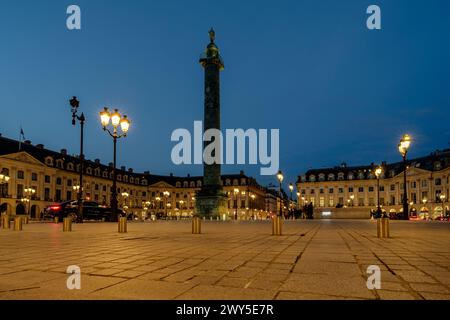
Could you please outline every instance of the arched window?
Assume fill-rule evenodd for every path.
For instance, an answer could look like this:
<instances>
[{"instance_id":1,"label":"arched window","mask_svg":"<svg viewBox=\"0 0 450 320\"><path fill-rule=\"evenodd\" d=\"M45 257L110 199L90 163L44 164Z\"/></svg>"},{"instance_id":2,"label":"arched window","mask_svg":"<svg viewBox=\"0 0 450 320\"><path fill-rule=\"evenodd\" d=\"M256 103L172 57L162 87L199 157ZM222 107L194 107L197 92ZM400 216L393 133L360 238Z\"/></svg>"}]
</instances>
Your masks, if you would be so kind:
<instances>
[{"instance_id":1,"label":"arched window","mask_svg":"<svg viewBox=\"0 0 450 320\"><path fill-rule=\"evenodd\" d=\"M51 157L46 157L45 160L45 164L51 166L53 166L53 158Z\"/></svg>"},{"instance_id":2,"label":"arched window","mask_svg":"<svg viewBox=\"0 0 450 320\"><path fill-rule=\"evenodd\" d=\"M188 182L186 181L183 182L183 187L186 188L188 187Z\"/></svg>"},{"instance_id":3,"label":"arched window","mask_svg":"<svg viewBox=\"0 0 450 320\"><path fill-rule=\"evenodd\" d=\"M364 174L362 171L358 173L358 179L359 179L361 180L365 178Z\"/></svg>"},{"instance_id":4,"label":"arched window","mask_svg":"<svg viewBox=\"0 0 450 320\"><path fill-rule=\"evenodd\" d=\"M102 174L104 178L107 178L108 176L108 172L106 171L104 171L103 174Z\"/></svg>"},{"instance_id":5,"label":"arched window","mask_svg":"<svg viewBox=\"0 0 450 320\"><path fill-rule=\"evenodd\" d=\"M96 168L95 171L95 176L100 176L100 168Z\"/></svg>"},{"instance_id":6,"label":"arched window","mask_svg":"<svg viewBox=\"0 0 450 320\"><path fill-rule=\"evenodd\" d=\"M319 175L319 181L325 181L325 174L321 173Z\"/></svg>"},{"instance_id":7,"label":"arched window","mask_svg":"<svg viewBox=\"0 0 450 320\"><path fill-rule=\"evenodd\" d=\"M74 169L74 167L73 162L72 164L71 162L67 164L67 170L73 171Z\"/></svg>"},{"instance_id":8,"label":"arched window","mask_svg":"<svg viewBox=\"0 0 450 320\"><path fill-rule=\"evenodd\" d=\"M230 179L226 179L225 184L225 185L230 186L231 184L231 180Z\"/></svg>"},{"instance_id":9,"label":"arched window","mask_svg":"<svg viewBox=\"0 0 450 320\"><path fill-rule=\"evenodd\" d=\"M116 177L117 181L121 181L122 179L122 177L119 173Z\"/></svg>"},{"instance_id":10,"label":"arched window","mask_svg":"<svg viewBox=\"0 0 450 320\"><path fill-rule=\"evenodd\" d=\"M311 182L315 182L316 180L316 179L315 175L310 175L309 178L310 183Z\"/></svg>"},{"instance_id":11,"label":"arched window","mask_svg":"<svg viewBox=\"0 0 450 320\"><path fill-rule=\"evenodd\" d=\"M236 186L240 185L239 184L238 180L236 179L233 180L233 185Z\"/></svg>"},{"instance_id":12,"label":"arched window","mask_svg":"<svg viewBox=\"0 0 450 320\"><path fill-rule=\"evenodd\" d=\"M190 187L195 188L195 182L193 181L190 182Z\"/></svg>"},{"instance_id":13,"label":"arched window","mask_svg":"<svg viewBox=\"0 0 450 320\"><path fill-rule=\"evenodd\" d=\"M344 173L343 172L339 172L338 175L338 180L344 180Z\"/></svg>"},{"instance_id":14,"label":"arched window","mask_svg":"<svg viewBox=\"0 0 450 320\"><path fill-rule=\"evenodd\" d=\"M63 160L62 159L58 159L56 162L56 166L59 168L63 168Z\"/></svg>"},{"instance_id":15,"label":"arched window","mask_svg":"<svg viewBox=\"0 0 450 320\"><path fill-rule=\"evenodd\" d=\"M348 175L348 180L353 180L354 178L354 174L351 172L349 172Z\"/></svg>"},{"instance_id":16,"label":"arched window","mask_svg":"<svg viewBox=\"0 0 450 320\"><path fill-rule=\"evenodd\" d=\"M328 181L334 181L335 179L335 175L332 173L331 172L328 176Z\"/></svg>"},{"instance_id":17,"label":"arched window","mask_svg":"<svg viewBox=\"0 0 450 320\"><path fill-rule=\"evenodd\" d=\"M202 186L202 182L203 181L199 180L197 182L197 187L201 187Z\"/></svg>"},{"instance_id":18,"label":"arched window","mask_svg":"<svg viewBox=\"0 0 450 320\"><path fill-rule=\"evenodd\" d=\"M181 182L176 182L176 187L179 188L181 187Z\"/></svg>"},{"instance_id":19,"label":"arched window","mask_svg":"<svg viewBox=\"0 0 450 320\"><path fill-rule=\"evenodd\" d=\"M89 167L86 169L86 173L90 175L92 174L92 169L93 168Z\"/></svg>"}]
</instances>

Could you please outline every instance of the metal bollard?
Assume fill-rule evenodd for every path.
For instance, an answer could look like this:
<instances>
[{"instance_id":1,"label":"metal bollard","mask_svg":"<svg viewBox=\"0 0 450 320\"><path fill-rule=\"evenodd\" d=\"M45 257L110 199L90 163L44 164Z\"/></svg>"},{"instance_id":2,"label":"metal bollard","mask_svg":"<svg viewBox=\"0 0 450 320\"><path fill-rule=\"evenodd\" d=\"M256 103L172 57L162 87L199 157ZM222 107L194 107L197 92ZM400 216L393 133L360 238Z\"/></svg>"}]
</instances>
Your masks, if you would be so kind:
<instances>
[{"instance_id":1,"label":"metal bollard","mask_svg":"<svg viewBox=\"0 0 450 320\"><path fill-rule=\"evenodd\" d=\"M64 218L63 221L63 232L71 232L72 230L72 219L70 218Z\"/></svg>"},{"instance_id":2,"label":"metal bollard","mask_svg":"<svg viewBox=\"0 0 450 320\"><path fill-rule=\"evenodd\" d=\"M121 233L127 233L127 218L125 217L119 217L118 226L118 232Z\"/></svg>"},{"instance_id":3,"label":"metal bollard","mask_svg":"<svg viewBox=\"0 0 450 320\"><path fill-rule=\"evenodd\" d=\"M10 220L9 215L3 215L2 218L2 223L3 229L10 229Z\"/></svg>"},{"instance_id":4,"label":"metal bollard","mask_svg":"<svg viewBox=\"0 0 450 320\"><path fill-rule=\"evenodd\" d=\"M192 222L192 234L201 234L201 221L200 217L193 217Z\"/></svg>"},{"instance_id":5,"label":"metal bollard","mask_svg":"<svg viewBox=\"0 0 450 320\"><path fill-rule=\"evenodd\" d=\"M382 227L383 229L381 218L377 218L379 219L376 219L377 223L377 236L378 238L382 238Z\"/></svg>"},{"instance_id":6,"label":"metal bollard","mask_svg":"<svg viewBox=\"0 0 450 320\"><path fill-rule=\"evenodd\" d=\"M389 218L382 218L381 221L382 219L383 231L383 237L388 238L390 237L389 222Z\"/></svg>"},{"instance_id":7,"label":"metal bollard","mask_svg":"<svg viewBox=\"0 0 450 320\"><path fill-rule=\"evenodd\" d=\"M22 231L22 217L18 216L20 217L15 217L14 220L14 231Z\"/></svg>"},{"instance_id":8,"label":"metal bollard","mask_svg":"<svg viewBox=\"0 0 450 320\"><path fill-rule=\"evenodd\" d=\"M272 235L282 235L282 220L280 216L275 216L272 220Z\"/></svg>"},{"instance_id":9,"label":"metal bollard","mask_svg":"<svg viewBox=\"0 0 450 320\"><path fill-rule=\"evenodd\" d=\"M54 223L57 224L59 223L59 217L55 216L57 217L54 217Z\"/></svg>"}]
</instances>

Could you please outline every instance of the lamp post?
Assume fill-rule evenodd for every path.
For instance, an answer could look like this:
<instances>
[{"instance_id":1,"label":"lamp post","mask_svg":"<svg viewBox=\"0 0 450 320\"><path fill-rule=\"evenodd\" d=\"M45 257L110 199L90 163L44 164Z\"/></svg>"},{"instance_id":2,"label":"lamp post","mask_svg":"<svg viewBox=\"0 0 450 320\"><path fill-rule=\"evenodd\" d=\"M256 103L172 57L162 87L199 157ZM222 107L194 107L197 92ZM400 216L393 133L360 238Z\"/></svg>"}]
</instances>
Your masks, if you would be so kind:
<instances>
[{"instance_id":1,"label":"lamp post","mask_svg":"<svg viewBox=\"0 0 450 320\"><path fill-rule=\"evenodd\" d=\"M4 174L0 174L0 206L0 214L2 213L1 210L2 202L1 204L1 199L3 195L3 185L7 184L10 179L10 177ZM7 209L6 207L5 212Z\"/></svg>"},{"instance_id":2,"label":"lamp post","mask_svg":"<svg viewBox=\"0 0 450 320\"><path fill-rule=\"evenodd\" d=\"M292 183L289 184L290 195L289 210L289 214L291 211L292 206L293 198L292 196L294 187Z\"/></svg>"},{"instance_id":3,"label":"lamp post","mask_svg":"<svg viewBox=\"0 0 450 320\"><path fill-rule=\"evenodd\" d=\"M352 195L354 194L350 195L351 202L350 200L351 204L352 208L354 205L354 195Z\"/></svg>"},{"instance_id":4,"label":"lamp post","mask_svg":"<svg viewBox=\"0 0 450 320\"><path fill-rule=\"evenodd\" d=\"M237 220L238 215L237 210L238 212L238 203L237 196L239 193L239 189L237 188L234 189L235 201L235 220Z\"/></svg>"},{"instance_id":5,"label":"lamp post","mask_svg":"<svg viewBox=\"0 0 450 320\"><path fill-rule=\"evenodd\" d=\"M117 215L118 202L117 197L117 190L116 167L116 151L117 139L121 138L126 136L130 126L130 121L125 114L123 117L116 108L112 113L105 107L103 111L100 112L100 117L103 130L107 132L113 139L114 152L113 159L113 184L111 192L111 205L113 216ZM107 126L111 123L113 128L112 132ZM120 135L118 131L119 124L122 132Z\"/></svg>"},{"instance_id":6,"label":"lamp post","mask_svg":"<svg viewBox=\"0 0 450 320\"><path fill-rule=\"evenodd\" d=\"M407 181L406 177L407 166L406 159L408 150L411 144L411 137L407 134L405 134L401 139L398 145L398 149L401 155L402 155L404 167L404 183L403 208L403 212L404 220L409 220L408 198L407 195Z\"/></svg>"},{"instance_id":7,"label":"lamp post","mask_svg":"<svg viewBox=\"0 0 450 320\"><path fill-rule=\"evenodd\" d=\"M446 197L445 194L440 194L440 199L442 203L443 209L443 217L447 216L446 215L446 211L445 202Z\"/></svg>"},{"instance_id":8,"label":"lamp post","mask_svg":"<svg viewBox=\"0 0 450 320\"><path fill-rule=\"evenodd\" d=\"M129 208L127 204L127 200L129 196L129 193L127 192L122 192L121 195L123 199L123 208L126 213L128 209Z\"/></svg>"},{"instance_id":9,"label":"lamp post","mask_svg":"<svg viewBox=\"0 0 450 320\"><path fill-rule=\"evenodd\" d=\"M80 167L79 174L80 186L83 186L83 182L84 160L83 148L84 134L84 126L85 118L84 114L78 115L79 102L74 95L69 102L71 106L72 118L72 125L75 126L77 119L80 123L80 156L79 154ZM83 211L82 207L83 193L83 188L81 187L78 191L77 202L78 200L78 222L83 223Z\"/></svg>"},{"instance_id":10,"label":"lamp post","mask_svg":"<svg viewBox=\"0 0 450 320\"><path fill-rule=\"evenodd\" d=\"M28 202L28 212L27 214L31 216L31 203L32 197L36 192L36 190L30 187L29 188L25 188L24 191L25 193L28 197L26 202Z\"/></svg>"},{"instance_id":11,"label":"lamp post","mask_svg":"<svg viewBox=\"0 0 450 320\"><path fill-rule=\"evenodd\" d=\"M257 217L254 217L254 200L256 197L256 195L252 193L250 196L251 201L250 206L250 210L252 213L253 218L255 221Z\"/></svg>"},{"instance_id":12,"label":"lamp post","mask_svg":"<svg viewBox=\"0 0 450 320\"><path fill-rule=\"evenodd\" d=\"M164 204L165 210L165 217L167 220L167 206L168 208L167 200L170 194L168 191L164 191L163 194L165 201L165 206Z\"/></svg>"},{"instance_id":13,"label":"lamp post","mask_svg":"<svg viewBox=\"0 0 450 320\"><path fill-rule=\"evenodd\" d=\"M284 178L284 177L281 170L279 170L277 174L277 178L279 182L279 187L280 201L280 205L279 216L282 217L282 198L281 185Z\"/></svg>"},{"instance_id":14,"label":"lamp post","mask_svg":"<svg viewBox=\"0 0 450 320\"><path fill-rule=\"evenodd\" d=\"M377 213L376 218L381 218L382 214L380 204L380 177L383 171L382 167L378 166L375 170L375 174L377 178Z\"/></svg>"},{"instance_id":15,"label":"lamp post","mask_svg":"<svg viewBox=\"0 0 450 320\"><path fill-rule=\"evenodd\" d=\"M300 209L300 193L298 190L296 194L297 196L297 209Z\"/></svg>"}]
</instances>

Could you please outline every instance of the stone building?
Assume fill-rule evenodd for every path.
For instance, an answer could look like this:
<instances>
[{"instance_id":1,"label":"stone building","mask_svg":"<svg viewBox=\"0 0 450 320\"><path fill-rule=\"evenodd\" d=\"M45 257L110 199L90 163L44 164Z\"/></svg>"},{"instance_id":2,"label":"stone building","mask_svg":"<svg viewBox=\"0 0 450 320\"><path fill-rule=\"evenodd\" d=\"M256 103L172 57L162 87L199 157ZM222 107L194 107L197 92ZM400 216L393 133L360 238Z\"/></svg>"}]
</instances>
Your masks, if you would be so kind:
<instances>
[{"instance_id":1,"label":"stone building","mask_svg":"<svg viewBox=\"0 0 450 320\"><path fill-rule=\"evenodd\" d=\"M42 144L33 145L30 141L21 142L0 136L0 173L9 177L9 181L0 184L0 211L11 215L20 214L26 214L35 219L42 218L42 213L46 206L63 201L76 200L79 180L79 160L77 156L71 156L64 148L58 152L46 149ZM154 175L149 172L139 173L130 168L121 167L116 169L119 207L134 213L137 218L155 216L173 218L188 217L192 215L195 207L195 193L202 188L203 178L189 175L185 177L170 175ZM254 178L246 176L243 171L238 174L222 175L220 180L227 198L227 210L224 219L233 219L236 215L237 219L265 218L268 214L265 203L266 189L259 185ZM85 199L97 202L102 205L110 205L112 178L112 164L104 165L97 159L93 161L85 160L84 167L83 187ZM27 192L30 188L35 192Z\"/></svg>"},{"instance_id":2,"label":"stone building","mask_svg":"<svg viewBox=\"0 0 450 320\"><path fill-rule=\"evenodd\" d=\"M374 171L376 164L361 166L348 166L344 163L334 168L312 169L297 178L297 187L301 194L300 199L301 204L312 202L316 208L334 208L339 207L355 209L355 207L368 211L377 207L377 181ZM432 152L430 155L414 159L407 160L407 197L411 216L436 218L444 212L444 206L448 212L450 164L450 149ZM380 177L380 203L383 209L390 213L398 213L403 211L402 205L404 190L403 181L404 167L403 162L389 164L382 162L383 173Z\"/></svg>"}]
</instances>

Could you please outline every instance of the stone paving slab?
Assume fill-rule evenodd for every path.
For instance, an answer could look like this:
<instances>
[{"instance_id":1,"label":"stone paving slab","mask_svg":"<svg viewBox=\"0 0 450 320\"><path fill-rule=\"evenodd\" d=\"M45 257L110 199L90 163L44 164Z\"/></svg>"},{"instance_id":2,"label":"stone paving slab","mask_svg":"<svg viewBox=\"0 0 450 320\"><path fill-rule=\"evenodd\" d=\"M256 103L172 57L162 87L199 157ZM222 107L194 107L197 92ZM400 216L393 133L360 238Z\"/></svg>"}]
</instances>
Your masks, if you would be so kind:
<instances>
[{"instance_id":1,"label":"stone paving slab","mask_svg":"<svg viewBox=\"0 0 450 320\"><path fill-rule=\"evenodd\" d=\"M298 220L284 222L283 236L271 236L271 224L266 221L203 222L202 235L192 235L190 221L133 222L128 224L128 234L118 234L116 223L93 223L75 224L71 233L62 233L62 224L44 223L30 223L20 232L0 229L0 299L213 299L217 300L236 299L250 300L254 299L319 300L326 299L427 299L446 300L450 298L450 223L442 222L391 221L391 239L376 238L376 222L368 220ZM81 267L81 290L68 290L65 284L69 275L65 272L70 264ZM367 289L367 266L377 265L381 271L381 290Z\"/></svg>"}]
</instances>

